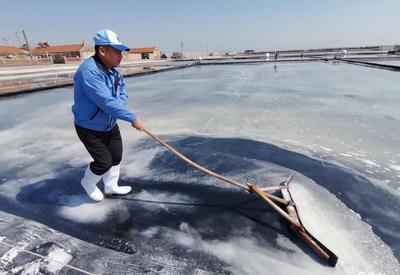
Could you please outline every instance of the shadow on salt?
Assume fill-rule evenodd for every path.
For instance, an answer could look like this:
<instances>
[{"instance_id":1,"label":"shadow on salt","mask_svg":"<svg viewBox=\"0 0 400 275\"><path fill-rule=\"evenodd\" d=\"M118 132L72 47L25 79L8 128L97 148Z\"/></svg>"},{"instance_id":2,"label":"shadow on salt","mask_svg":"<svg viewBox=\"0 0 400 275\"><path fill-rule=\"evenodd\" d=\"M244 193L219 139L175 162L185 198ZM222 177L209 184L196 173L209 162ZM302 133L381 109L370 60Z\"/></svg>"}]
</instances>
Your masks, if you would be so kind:
<instances>
[{"instance_id":1,"label":"shadow on salt","mask_svg":"<svg viewBox=\"0 0 400 275\"><path fill-rule=\"evenodd\" d=\"M268 144L250 140L230 138L212 138L196 136L176 139L172 137L167 138L174 147L198 163L227 176L246 182L253 182L260 186L279 184L289 173L297 172L292 187L292 193L306 228L339 256L339 261L335 270L323 265L288 229L288 224L261 202L235 188L198 173L168 152L157 150L158 145L148 140L140 142L133 147L126 150L128 165L122 165L122 184L133 186L137 192L121 200L106 200L98 204L89 203L79 185L79 178L84 168L70 168L61 173L58 179L46 183L40 182L23 188L16 198L23 204L37 204L39 211L35 214L29 213L30 218L47 221L40 217L40 208L55 220L49 224L59 223L57 229L76 236L90 228L101 234L112 238L116 236L123 240L135 240L135 245L141 247L143 253L150 253L145 243L164 247L162 254L176 255L179 246L190 250L178 255L199 262L197 253L210 255L231 266L233 272L262 274L264 266L270 266L278 275L280 262L296 263L295 272L307 274L310 270L327 272L331 274L352 274L360 272L382 272L393 274L400 270L398 263L389 247L371 230L371 226L362 221L361 217L346 206L351 192L358 191L348 186L362 184L362 190L375 188L375 195L379 194L379 190L364 178L354 175L340 167L327 163L322 166L321 161ZM78 236L96 243L96 237L83 235ZM136 165L143 167L141 171L125 169ZM65 219L75 223L64 229ZM151 159L144 168L142 157ZM147 240L141 240L139 236L147 236ZM104 244L109 248L125 250ZM255 257L247 258L246 253ZM365 205L355 205L360 208Z\"/></svg>"}]
</instances>

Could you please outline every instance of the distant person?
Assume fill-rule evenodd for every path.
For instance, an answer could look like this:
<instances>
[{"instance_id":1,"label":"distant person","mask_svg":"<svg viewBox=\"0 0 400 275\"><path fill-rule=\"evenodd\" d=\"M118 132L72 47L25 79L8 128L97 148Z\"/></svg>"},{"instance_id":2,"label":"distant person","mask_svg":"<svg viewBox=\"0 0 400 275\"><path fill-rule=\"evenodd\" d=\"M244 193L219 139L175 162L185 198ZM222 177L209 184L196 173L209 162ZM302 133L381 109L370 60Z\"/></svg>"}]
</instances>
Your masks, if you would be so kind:
<instances>
[{"instance_id":1,"label":"distant person","mask_svg":"<svg viewBox=\"0 0 400 275\"><path fill-rule=\"evenodd\" d=\"M90 198L96 201L100 201L105 197L96 184L103 178L104 186L104 192L106 196L119 195L125 195L131 192L131 186L117 186L120 172L120 164L122 156L122 140L117 122L118 118L128 122L139 131L143 128L143 123L132 111L128 110L126 103L128 98L123 77L117 68L122 60L122 51L129 51L128 47L124 46L114 32L106 29L98 32L94 37L95 47L95 55L84 61L79 67L74 78L74 102L72 109L76 131L78 136L94 160L89 164L81 181L82 186Z\"/></svg>"},{"instance_id":2,"label":"distant person","mask_svg":"<svg viewBox=\"0 0 400 275\"><path fill-rule=\"evenodd\" d=\"M277 50L275 53L274 59L277 60L279 56L279 52Z\"/></svg>"},{"instance_id":3,"label":"distant person","mask_svg":"<svg viewBox=\"0 0 400 275\"><path fill-rule=\"evenodd\" d=\"M340 54L340 59L342 59L346 56L347 52L347 50L342 50Z\"/></svg>"}]
</instances>

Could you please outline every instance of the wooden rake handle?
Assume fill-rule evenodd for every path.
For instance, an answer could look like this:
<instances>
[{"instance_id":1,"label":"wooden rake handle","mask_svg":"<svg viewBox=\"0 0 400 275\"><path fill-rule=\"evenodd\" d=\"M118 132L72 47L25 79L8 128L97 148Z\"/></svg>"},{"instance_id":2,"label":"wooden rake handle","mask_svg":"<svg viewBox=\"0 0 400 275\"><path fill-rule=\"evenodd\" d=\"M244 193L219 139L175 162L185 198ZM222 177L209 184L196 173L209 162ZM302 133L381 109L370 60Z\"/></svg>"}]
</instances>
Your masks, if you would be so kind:
<instances>
[{"instance_id":1,"label":"wooden rake handle","mask_svg":"<svg viewBox=\"0 0 400 275\"><path fill-rule=\"evenodd\" d=\"M250 189L247 185L232 179L223 176L219 174L207 169L200 165L194 162L179 152L171 146L155 135L146 129L142 128L141 130L164 146L170 151L183 160L192 166L201 171L209 175L220 179L226 182L230 183L248 191L250 191Z\"/></svg>"},{"instance_id":2,"label":"wooden rake handle","mask_svg":"<svg viewBox=\"0 0 400 275\"><path fill-rule=\"evenodd\" d=\"M245 190L250 193L254 193L254 189L250 187L252 184L245 184L233 179L223 176L208 169L194 162L179 152L171 146L155 135L143 127L141 130L148 135L153 139L161 144L174 154L183 160L190 165L203 172L209 175L231 184L239 187ZM288 201L268 193L263 192L265 196L272 200L280 203L284 205L288 205Z\"/></svg>"}]
</instances>

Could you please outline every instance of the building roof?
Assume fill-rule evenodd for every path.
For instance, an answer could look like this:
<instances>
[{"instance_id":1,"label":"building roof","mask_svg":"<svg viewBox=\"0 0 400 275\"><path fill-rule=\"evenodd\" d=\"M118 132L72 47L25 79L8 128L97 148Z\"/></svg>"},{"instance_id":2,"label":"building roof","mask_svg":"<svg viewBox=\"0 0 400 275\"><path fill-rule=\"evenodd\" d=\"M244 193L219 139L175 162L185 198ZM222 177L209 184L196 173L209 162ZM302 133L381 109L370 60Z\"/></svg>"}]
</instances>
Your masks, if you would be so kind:
<instances>
[{"instance_id":1,"label":"building roof","mask_svg":"<svg viewBox=\"0 0 400 275\"><path fill-rule=\"evenodd\" d=\"M18 54L24 55L29 53L28 52L16 47L17 46L0 46L0 55Z\"/></svg>"},{"instance_id":2,"label":"building roof","mask_svg":"<svg viewBox=\"0 0 400 275\"><path fill-rule=\"evenodd\" d=\"M58 45L41 48L39 47L32 49L32 54L35 55L40 55L48 53L61 53L78 52L81 50L84 45L85 44L79 44L59 45Z\"/></svg>"},{"instance_id":3,"label":"building roof","mask_svg":"<svg viewBox=\"0 0 400 275\"><path fill-rule=\"evenodd\" d=\"M152 53L158 48L154 47L146 47L144 48L131 48L129 52L130 53Z\"/></svg>"}]
</instances>

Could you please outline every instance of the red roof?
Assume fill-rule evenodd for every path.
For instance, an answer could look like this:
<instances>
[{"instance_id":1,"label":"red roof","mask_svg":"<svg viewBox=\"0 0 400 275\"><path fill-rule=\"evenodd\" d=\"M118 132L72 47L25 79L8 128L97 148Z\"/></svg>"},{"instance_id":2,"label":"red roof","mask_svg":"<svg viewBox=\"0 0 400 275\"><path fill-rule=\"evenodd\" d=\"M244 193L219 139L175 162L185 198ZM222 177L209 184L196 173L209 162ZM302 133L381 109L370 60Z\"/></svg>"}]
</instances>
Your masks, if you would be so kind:
<instances>
[{"instance_id":1,"label":"red roof","mask_svg":"<svg viewBox=\"0 0 400 275\"><path fill-rule=\"evenodd\" d=\"M144 48L131 48L129 52L130 53L153 53L155 51L156 47L146 47Z\"/></svg>"},{"instance_id":2,"label":"red roof","mask_svg":"<svg viewBox=\"0 0 400 275\"><path fill-rule=\"evenodd\" d=\"M0 46L0 54L2 55L15 54L19 54L24 55L29 53L25 51L16 47L17 46Z\"/></svg>"},{"instance_id":3,"label":"red roof","mask_svg":"<svg viewBox=\"0 0 400 275\"><path fill-rule=\"evenodd\" d=\"M84 45L82 44L71 44L69 45L61 45L51 46L43 48L39 48L39 47L32 49L32 54L35 55L44 55L47 53L62 53L79 52Z\"/></svg>"}]
</instances>

